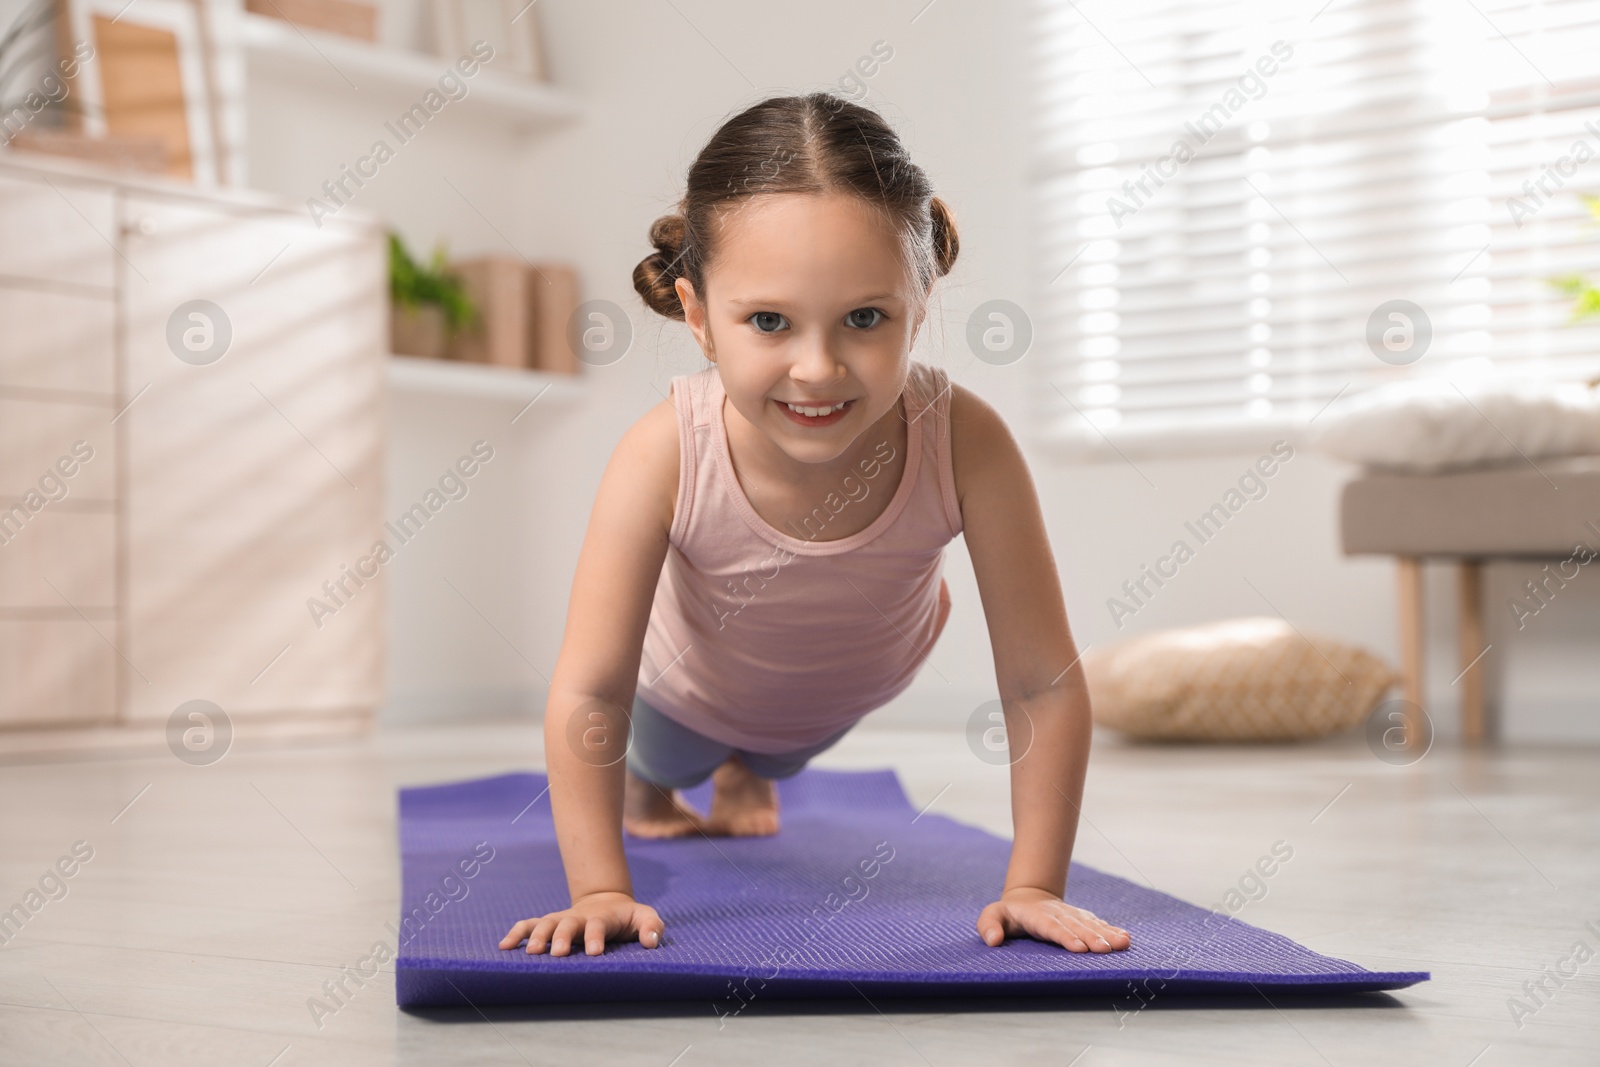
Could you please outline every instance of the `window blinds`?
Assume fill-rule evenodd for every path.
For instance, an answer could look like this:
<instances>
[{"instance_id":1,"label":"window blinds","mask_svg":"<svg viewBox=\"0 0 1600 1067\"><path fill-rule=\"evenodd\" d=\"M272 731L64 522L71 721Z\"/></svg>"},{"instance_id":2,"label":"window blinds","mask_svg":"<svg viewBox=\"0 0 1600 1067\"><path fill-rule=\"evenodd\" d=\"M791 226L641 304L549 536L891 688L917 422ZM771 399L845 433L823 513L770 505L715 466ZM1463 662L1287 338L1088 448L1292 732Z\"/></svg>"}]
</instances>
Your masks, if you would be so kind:
<instances>
[{"instance_id":1,"label":"window blinds","mask_svg":"<svg viewBox=\"0 0 1600 1067\"><path fill-rule=\"evenodd\" d=\"M1600 327L1570 324L1570 303L1548 279L1600 267L1600 239L1577 192L1600 193L1600 0L1332 0L1325 5L1185 0L1035 0L1037 261L1038 413L1047 436L1094 452L1144 443L1157 450L1255 441L1312 420L1337 398L1397 377L1435 374L1463 378L1497 372L1585 378L1600 374Z\"/></svg>"}]
</instances>

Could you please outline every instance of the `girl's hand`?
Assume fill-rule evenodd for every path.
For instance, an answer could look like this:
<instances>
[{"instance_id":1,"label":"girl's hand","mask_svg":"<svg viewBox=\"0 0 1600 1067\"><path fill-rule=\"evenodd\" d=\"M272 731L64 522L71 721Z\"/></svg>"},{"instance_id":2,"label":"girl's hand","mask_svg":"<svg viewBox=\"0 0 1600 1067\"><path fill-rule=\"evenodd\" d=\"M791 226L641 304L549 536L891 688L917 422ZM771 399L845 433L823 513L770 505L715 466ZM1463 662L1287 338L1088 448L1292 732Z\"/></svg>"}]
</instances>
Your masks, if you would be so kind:
<instances>
[{"instance_id":1,"label":"girl's hand","mask_svg":"<svg viewBox=\"0 0 1600 1067\"><path fill-rule=\"evenodd\" d=\"M608 891L589 894L573 901L571 908L516 923L498 945L499 949L514 949L526 937L528 954L548 952L553 956L567 956L575 938L582 938L587 956L602 954L607 940L624 941L638 940L647 948L658 948L664 932L664 923L652 907L639 903L626 893Z\"/></svg>"},{"instance_id":2,"label":"girl's hand","mask_svg":"<svg viewBox=\"0 0 1600 1067\"><path fill-rule=\"evenodd\" d=\"M1102 953L1127 949L1132 941L1127 931L1105 922L1090 912L1067 904L1059 897L1040 889L1020 887L1003 892L1001 899L987 906L978 917L977 928L986 945L997 946L1007 937L1027 935L1037 940L1059 944L1071 951Z\"/></svg>"}]
</instances>

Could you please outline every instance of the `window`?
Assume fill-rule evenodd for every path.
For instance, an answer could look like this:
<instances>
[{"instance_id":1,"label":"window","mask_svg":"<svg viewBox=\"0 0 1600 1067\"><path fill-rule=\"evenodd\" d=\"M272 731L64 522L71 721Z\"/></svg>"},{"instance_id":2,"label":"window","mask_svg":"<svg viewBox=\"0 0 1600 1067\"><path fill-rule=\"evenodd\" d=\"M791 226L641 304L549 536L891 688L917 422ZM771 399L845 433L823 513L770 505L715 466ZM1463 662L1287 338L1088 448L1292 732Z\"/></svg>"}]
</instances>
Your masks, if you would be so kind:
<instances>
[{"instance_id":1,"label":"window","mask_svg":"<svg viewBox=\"0 0 1600 1067\"><path fill-rule=\"evenodd\" d=\"M1570 324L1570 303L1548 279L1600 267L1600 241L1578 192L1600 193L1600 0L1329 0L1298 4L1185 0L1036 0L1038 281L1038 414L1049 437L1092 451L1142 444L1157 450L1240 444L1305 425L1338 398L1400 376L1443 375L1463 379L1495 372L1586 378L1600 374L1600 327Z\"/></svg>"}]
</instances>

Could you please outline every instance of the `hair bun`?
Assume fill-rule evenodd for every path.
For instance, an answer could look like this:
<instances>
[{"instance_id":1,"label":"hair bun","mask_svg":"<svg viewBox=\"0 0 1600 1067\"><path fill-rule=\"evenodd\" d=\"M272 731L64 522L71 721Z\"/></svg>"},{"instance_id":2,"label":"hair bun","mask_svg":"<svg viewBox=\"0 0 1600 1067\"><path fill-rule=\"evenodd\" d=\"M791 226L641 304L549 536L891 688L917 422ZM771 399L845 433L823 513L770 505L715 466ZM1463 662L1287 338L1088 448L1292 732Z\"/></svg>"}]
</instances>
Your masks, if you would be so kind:
<instances>
[{"instance_id":1,"label":"hair bun","mask_svg":"<svg viewBox=\"0 0 1600 1067\"><path fill-rule=\"evenodd\" d=\"M953 214L947 204L935 195L930 201L930 213L932 224L931 242L934 263L939 277L945 276L952 269L959 252L959 239Z\"/></svg>"},{"instance_id":2,"label":"hair bun","mask_svg":"<svg viewBox=\"0 0 1600 1067\"><path fill-rule=\"evenodd\" d=\"M686 218L681 214L672 214L659 217L651 226L649 237L652 244L661 252L670 256L676 256L682 251L686 233Z\"/></svg>"},{"instance_id":3,"label":"hair bun","mask_svg":"<svg viewBox=\"0 0 1600 1067\"><path fill-rule=\"evenodd\" d=\"M675 286L676 279L683 276L683 253L687 229L685 217L679 213L657 218L650 228L649 239L657 251L641 260L632 273L634 287L648 307L666 317L680 320L684 319L684 310Z\"/></svg>"}]
</instances>

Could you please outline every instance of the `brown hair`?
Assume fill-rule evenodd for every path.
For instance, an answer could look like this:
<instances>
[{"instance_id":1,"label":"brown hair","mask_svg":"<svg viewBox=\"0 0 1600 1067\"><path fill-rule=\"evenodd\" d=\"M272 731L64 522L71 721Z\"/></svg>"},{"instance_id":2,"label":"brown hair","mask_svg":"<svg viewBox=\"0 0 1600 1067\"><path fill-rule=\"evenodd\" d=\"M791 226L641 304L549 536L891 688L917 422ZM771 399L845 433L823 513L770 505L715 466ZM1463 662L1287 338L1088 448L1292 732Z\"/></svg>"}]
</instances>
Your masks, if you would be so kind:
<instances>
[{"instance_id":1,"label":"brown hair","mask_svg":"<svg viewBox=\"0 0 1600 1067\"><path fill-rule=\"evenodd\" d=\"M878 113L830 93L818 92L802 96L775 97L756 104L723 123L703 148L689 170L686 193L677 213L656 219L648 235L656 251L642 260L633 271L634 286L648 307L669 318L684 319L684 310L675 288L676 278L685 277L704 298L704 273L713 249L710 241L722 207L760 194L850 192L883 210L900 235L924 293L935 278L949 273L960 247L950 209L935 195L924 171L913 162L897 134Z\"/></svg>"}]
</instances>

